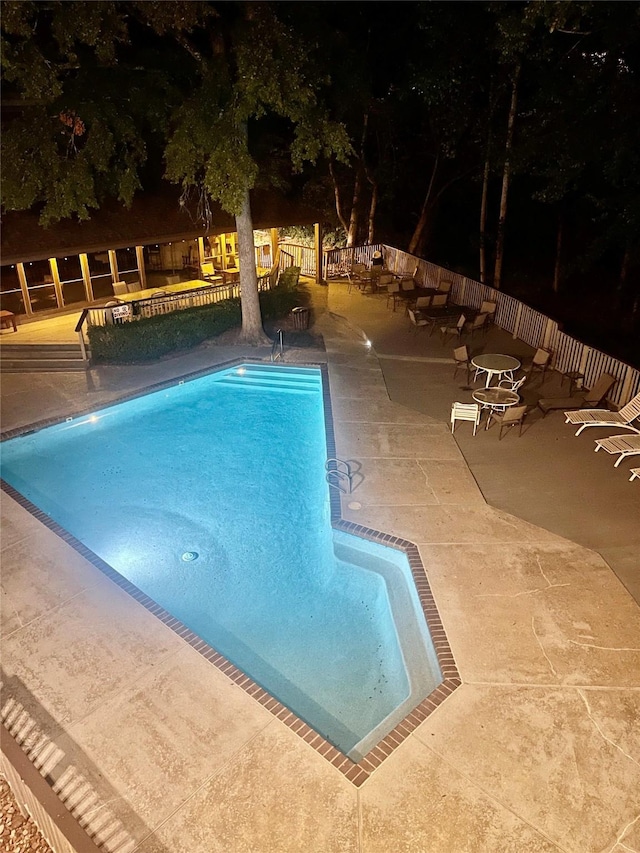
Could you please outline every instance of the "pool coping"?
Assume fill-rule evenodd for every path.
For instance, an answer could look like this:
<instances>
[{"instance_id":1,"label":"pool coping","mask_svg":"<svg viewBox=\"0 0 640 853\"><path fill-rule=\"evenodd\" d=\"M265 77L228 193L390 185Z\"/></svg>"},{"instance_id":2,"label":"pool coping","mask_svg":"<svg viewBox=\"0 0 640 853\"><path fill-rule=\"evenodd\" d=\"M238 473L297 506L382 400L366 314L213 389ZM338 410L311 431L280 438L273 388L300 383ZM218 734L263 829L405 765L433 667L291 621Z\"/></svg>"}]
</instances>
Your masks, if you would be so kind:
<instances>
[{"instance_id":1,"label":"pool coping","mask_svg":"<svg viewBox=\"0 0 640 853\"><path fill-rule=\"evenodd\" d=\"M428 580L417 546L411 541L343 519L340 492L329 487L331 528L404 552L407 557L414 582L443 678L442 682L406 716L359 761L353 761L233 664L43 512L9 484L0 479L0 488L26 510L150 612L296 734L337 769L356 787L361 786L382 763L461 683L457 668ZM281 366L264 359L239 357L122 395L100 408L106 408L243 364L269 365L279 370ZM323 407L328 458L337 457L328 368L325 363L297 363L295 367L319 369L322 382ZM73 416L50 418L0 433L0 442L83 417L96 411L94 406L77 411Z\"/></svg>"}]
</instances>

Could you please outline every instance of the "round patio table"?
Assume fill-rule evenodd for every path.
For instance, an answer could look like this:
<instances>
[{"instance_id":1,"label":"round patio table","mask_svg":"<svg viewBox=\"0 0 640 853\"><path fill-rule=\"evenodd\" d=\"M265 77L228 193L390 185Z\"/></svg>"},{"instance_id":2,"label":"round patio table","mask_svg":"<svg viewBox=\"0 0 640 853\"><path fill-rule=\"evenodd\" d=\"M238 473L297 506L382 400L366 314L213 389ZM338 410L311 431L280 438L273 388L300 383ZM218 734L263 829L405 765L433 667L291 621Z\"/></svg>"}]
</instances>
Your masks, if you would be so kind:
<instances>
[{"instance_id":1,"label":"round patio table","mask_svg":"<svg viewBox=\"0 0 640 853\"><path fill-rule=\"evenodd\" d=\"M521 366L521 362L516 358L508 355L498 354L480 354L472 358L471 363L478 371L483 371L487 373L485 388L490 386L491 380L494 375L511 374Z\"/></svg>"},{"instance_id":2,"label":"round patio table","mask_svg":"<svg viewBox=\"0 0 640 853\"><path fill-rule=\"evenodd\" d=\"M520 400L520 396L515 392L505 388L489 387L490 388L478 389L471 394L475 401L481 404L482 409L487 409L504 411L509 407L516 405ZM489 420L488 417L486 429L488 428Z\"/></svg>"}]
</instances>

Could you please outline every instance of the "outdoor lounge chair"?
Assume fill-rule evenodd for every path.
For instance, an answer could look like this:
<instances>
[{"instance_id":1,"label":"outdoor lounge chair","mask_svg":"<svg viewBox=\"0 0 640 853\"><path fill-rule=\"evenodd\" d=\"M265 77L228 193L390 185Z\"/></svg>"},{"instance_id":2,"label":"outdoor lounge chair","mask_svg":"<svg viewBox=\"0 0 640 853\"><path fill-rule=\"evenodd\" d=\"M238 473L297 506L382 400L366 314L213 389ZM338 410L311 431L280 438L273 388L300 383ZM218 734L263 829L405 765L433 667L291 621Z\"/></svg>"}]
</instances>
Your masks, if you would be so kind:
<instances>
[{"instance_id":1,"label":"outdoor lounge chair","mask_svg":"<svg viewBox=\"0 0 640 853\"><path fill-rule=\"evenodd\" d=\"M566 422L575 425L579 425L576 436L580 434L585 428L595 426L624 428L640 434L640 429L632 425L633 421L640 417L640 392L616 413L605 409L581 409L577 411L565 411Z\"/></svg>"},{"instance_id":2,"label":"outdoor lounge chair","mask_svg":"<svg viewBox=\"0 0 640 853\"><path fill-rule=\"evenodd\" d=\"M543 413L543 418L549 411L556 410L565 410L596 407L601 404L604 398L616 381L615 377L605 373L601 375L590 391L586 391L581 395L553 398L543 398L539 400L537 404Z\"/></svg>"},{"instance_id":3,"label":"outdoor lounge chair","mask_svg":"<svg viewBox=\"0 0 640 853\"><path fill-rule=\"evenodd\" d=\"M631 475L629 478L629 481L633 481L635 479L639 479L640 481L640 468L633 468L629 470Z\"/></svg>"},{"instance_id":4,"label":"outdoor lounge chair","mask_svg":"<svg viewBox=\"0 0 640 853\"><path fill-rule=\"evenodd\" d=\"M602 449L611 454L619 454L619 459L615 462L614 467L618 467L622 460L628 456L640 454L640 434L636 435L618 435L603 439L596 440L596 446L595 451Z\"/></svg>"}]
</instances>

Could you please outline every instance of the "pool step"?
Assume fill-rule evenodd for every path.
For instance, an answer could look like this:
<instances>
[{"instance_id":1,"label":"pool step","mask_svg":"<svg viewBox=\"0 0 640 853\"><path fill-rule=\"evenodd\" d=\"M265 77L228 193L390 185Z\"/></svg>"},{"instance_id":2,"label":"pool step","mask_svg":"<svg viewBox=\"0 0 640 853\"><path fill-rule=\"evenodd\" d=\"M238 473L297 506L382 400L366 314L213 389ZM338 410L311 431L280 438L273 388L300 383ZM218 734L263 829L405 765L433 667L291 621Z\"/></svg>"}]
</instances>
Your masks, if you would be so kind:
<instances>
[{"instance_id":1,"label":"pool step","mask_svg":"<svg viewBox=\"0 0 640 853\"><path fill-rule=\"evenodd\" d=\"M13 698L7 698L0 709L0 721L48 783L66 809L70 812L96 846L108 853L132 853L137 843L125 828L121 820L112 813L106 803L113 797L101 797L83 775L73 765L62 750L40 729L36 722L22 704ZM114 793L113 799L120 799Z\"/></svg>"},{"instance_id":2,"label":"pool step","mask_svg":"<svg viewBox=\"0 0 640 853\"><path fill-rule=\"evenodd\" d=\"M316 394L321 388L321 378L317 371L302 368L296 369L286 369L262 367L254 367L250 365L246 365L239 368L234 368L219 375L216 380L218 384L248 389L285 391L289 393Z\"/></svg>"},{"instance_id":3,"label":"pool step","mask_svg":"<svg viewBox=\"0 0 640 853\"><path fill-rule=\"evenodd\" d=\"M79 344L11 344L3 343L0 349L0 371L4 373L45 372L85 372L89 366L88 361L83 360Z\"/></svg>"}]
</instances>

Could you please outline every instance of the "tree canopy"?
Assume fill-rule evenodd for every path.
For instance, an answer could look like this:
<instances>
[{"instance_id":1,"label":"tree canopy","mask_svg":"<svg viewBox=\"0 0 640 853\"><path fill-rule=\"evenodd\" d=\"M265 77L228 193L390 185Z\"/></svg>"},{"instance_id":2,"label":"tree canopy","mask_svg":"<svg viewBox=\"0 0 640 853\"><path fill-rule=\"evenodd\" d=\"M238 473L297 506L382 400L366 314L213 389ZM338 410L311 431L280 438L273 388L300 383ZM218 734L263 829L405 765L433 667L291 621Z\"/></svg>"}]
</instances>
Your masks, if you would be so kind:
<instances>
[{"instance_id":1,"label":"tree canopy","mask_svg":"<svg viewBox=\"0 0 640 853\"><path fill-rule=\"evenodd\" d=\"M37 208L43 224L70 217L87 218L110 196L126 204L162 176L182 185L185 197L196 198L204 222L213 200L250 223L249 190L267 183L283 192L295 186L325 210L328 226L343 224L351 243L383 239L477 278L482 268L490 283L494 257L504 264L504 286L530 299L586 298L590 279L601 300L604 280L610 281L607 300L628 313L639 313L640 149L638 141L640 98L640 4L584 2L381 2L118 2L8 2L3 3L2 30L3 124L3 210Z\"/></svg>"}]
</instances>

